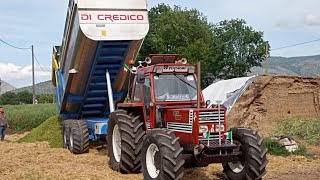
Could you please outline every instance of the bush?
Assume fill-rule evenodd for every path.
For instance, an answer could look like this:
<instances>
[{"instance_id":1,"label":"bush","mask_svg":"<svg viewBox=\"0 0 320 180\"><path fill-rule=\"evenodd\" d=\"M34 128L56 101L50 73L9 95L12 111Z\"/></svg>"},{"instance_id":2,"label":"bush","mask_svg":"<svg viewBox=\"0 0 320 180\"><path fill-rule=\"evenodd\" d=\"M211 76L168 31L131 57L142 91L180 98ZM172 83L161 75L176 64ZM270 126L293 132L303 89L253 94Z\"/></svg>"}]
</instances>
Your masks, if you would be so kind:
<instances>
[{"instance_id":1,"label":"bush","mask_svg":"<svg viewBox=\"0 0 320 180\"><path fill-rule=\"evenodd\" d=\"M265 144L268 149L268 153L271 155L284 156L288 156L291 154L277 142L276 141L269 138L265 138L264 141Z\"/></svg>"},{"instance_id":2,"label":"bush","mask_svg":"<svg viewBox=\"0 0 320 180\"><path fill-rule=\"evenodd\" d=\"M17 102L19 102L19 104L32 104L33 102L33 94L29 92L26 89L25 91L19 92L16 94Z\"/></svg>"},{"instance_id":3,"label":"bush","mask_svg":"<svg viewBox=\"0 0 320 180\"><path fill-rule=\"evenodd\" d=\"M38 142L43 142L45 141L49 143L50 147L55 148L61 148L63 147L62 140L62 135L61 131L62 131L61 127L62 123L61 119L57 116L52 116L54 117L49 118L38 127L34 129L27 135L19 140L18 142L27 142L31 143Z\"/></svg>"},{"instance_id":4,"label":"bush","mask_svg":"<svg viewBox=\"0 0 320 180\"><path fill-rule=\"evenodd\" d=\"M313 154L308 152L307 148L303 145L299 145L297 150L293 152L292 153L288 151L283 147L276 141L269 138L265 138L264 141L265 144L268 149L268 153L271 155L282 156L296 155L300 156L304 156L308 158L313 158Z\"/></svg>"},{"instance_id":5,"label":"bush","mask_svg":"<svg viewBox=\"0 0 320 180\"><path fill-rule=\"evenodd\" d=\"M47 119L52 116L56 115L56 104L37 104L35 105L29 104L27 105L8 105L4 106L6 113L6 117L7 117L10 128L20 131L26 130L30 130L37 127Z\"/></svg>"},{"instance_id":6,"label":"bush","mask_svg":"<svg viewBox=\"0 0 320 180\"><path fill-rule=\"evenodd\" d=\"M41 94L37 96L38 103L53 103L54 99L55 98L53 94Z\"/></svg>"},{"instance_id":7,"label":"bush","mask_svg":"<svg viewBox=\"0 0 320 180\"><path fill-rule=\"evenodd\" d=\"M32 93L31 93L26 90L24 91L23 91L16 93L10 91L5 93L1 95L0 100L0 104L3 105L10 105L27 104L32 104L33 97Z\"/></svg>"},{"instance_id":8,"label":"bush","mask_svg":"<svg viewBox=\"0 0 320 180\"><path fill-rule=\"evenodd\" d=\"M2 105L6 105L10 104L11 105L15 105L19 104L17 97L16 99L16 94L10 91L8 92L7 92L1 95L0 98L0 104Z\"/></svg>"}]
</instances>

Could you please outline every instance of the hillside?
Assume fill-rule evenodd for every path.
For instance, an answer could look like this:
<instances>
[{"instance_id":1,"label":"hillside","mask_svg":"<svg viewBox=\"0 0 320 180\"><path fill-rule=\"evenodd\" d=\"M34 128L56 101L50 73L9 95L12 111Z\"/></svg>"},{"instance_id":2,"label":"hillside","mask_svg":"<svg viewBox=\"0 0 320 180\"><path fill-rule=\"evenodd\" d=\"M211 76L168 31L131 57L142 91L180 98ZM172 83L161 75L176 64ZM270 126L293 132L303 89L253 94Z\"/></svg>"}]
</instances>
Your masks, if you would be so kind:
<instances>
[{"instance_id":1,"label":"hillside","mask_svg":"<svg viewBox=\"0 0 320 180\"><path fill-rule=\"evenodd\" d=\"M8 91L11 91L17 89L15 87L6 82L2 80L0 80L0 94L2 94Z\"/></svg>"},{"instance_id":2,"label":"hillside","mask_svg":"<svg viewBox=\"0 0 320 180\"><path fill-rule=\"evenodd\" d=\"M54 92L54 88L52 84L51 80L48 81L42 82L35 85L35 87L36 91L35 89L36 94L53 94ZM32 93L32 86L29 86L25 87L13 90L14 93L15 91L15 93L27 90L28 92Z\"/></svg>"},{"instance_id":3,"label":"hillside","mask_svg":"<svg viewBox=\"0 0 320 180\"><path fill-rule=\"evenodd\" d=\"M269 60L269 74L272 75L283 75L296 76L311 77L315 77L320 76L320 55L316 55L314 56L310 56L292 57L288 58L282 57L270 57ZM252 73L249 75L254 74L260 74L258 75L264 74L264 69L259 67L254 67L256 68L252 68ZM264 67L264 62L262 64Z\"/></svg>"}]
</instances>

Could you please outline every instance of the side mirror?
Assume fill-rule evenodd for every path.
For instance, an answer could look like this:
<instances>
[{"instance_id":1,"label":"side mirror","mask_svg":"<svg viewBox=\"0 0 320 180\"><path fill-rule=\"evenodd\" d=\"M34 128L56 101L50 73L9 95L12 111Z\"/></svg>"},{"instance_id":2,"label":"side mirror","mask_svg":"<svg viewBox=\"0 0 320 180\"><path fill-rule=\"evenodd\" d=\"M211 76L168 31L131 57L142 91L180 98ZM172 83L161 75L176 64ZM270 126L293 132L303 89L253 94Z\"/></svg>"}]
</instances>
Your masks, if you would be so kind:
<instances>
[{"instance_id":1,"label":"side mirror","mask_svg":"<svg viewBox=\"0 0 320 180\"><path fill-rule=\"evenodd\" d=\"M143 84L145 82L145 78L144 74L137 74L137 83Z\"/></svg>"},{"instance_id":2,"label":"side mirror","mask_svg":"<svg viewBox=\"0 0 320 180\"><path fill-rule=\"evenodd\" d=\"M208 99L206 102L206 107L209 108L209 106L211 103L210 99L209 101Z\"/></svg>"},{"instance_id":3,"label":"side mirror","mask_svg":"<svg viewBox=\"0 0 320 180\"><path fill-rule=\"evenodd\" d=\"M207 76L205 76L205 80L206 86L207 86L211 85L214 81L214 77L212 73L207 73Z\"/></svg>"}]
</instances>

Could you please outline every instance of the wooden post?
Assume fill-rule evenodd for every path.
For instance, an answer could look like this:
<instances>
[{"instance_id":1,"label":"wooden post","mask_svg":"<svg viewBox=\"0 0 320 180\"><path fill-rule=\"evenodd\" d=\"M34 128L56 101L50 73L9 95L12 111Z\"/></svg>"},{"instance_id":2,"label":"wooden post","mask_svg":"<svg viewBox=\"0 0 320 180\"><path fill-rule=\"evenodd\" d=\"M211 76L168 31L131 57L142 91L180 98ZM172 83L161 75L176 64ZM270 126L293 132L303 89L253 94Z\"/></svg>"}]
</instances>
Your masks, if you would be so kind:
<instances>
[{"instance_id":1,"label":"wooden post","mask_svg":"<svg viewBox=\"0 0 320 180\"><path fill-rule=\"evenodd\" d=\"M34 57L35 59L34 54L34 47L32 44L31 48L32 52L32 88L33 100L33 104L35 104L35 98L36 100L35 93L35 76L34 61Z\"/></svg>"}]
</instances>

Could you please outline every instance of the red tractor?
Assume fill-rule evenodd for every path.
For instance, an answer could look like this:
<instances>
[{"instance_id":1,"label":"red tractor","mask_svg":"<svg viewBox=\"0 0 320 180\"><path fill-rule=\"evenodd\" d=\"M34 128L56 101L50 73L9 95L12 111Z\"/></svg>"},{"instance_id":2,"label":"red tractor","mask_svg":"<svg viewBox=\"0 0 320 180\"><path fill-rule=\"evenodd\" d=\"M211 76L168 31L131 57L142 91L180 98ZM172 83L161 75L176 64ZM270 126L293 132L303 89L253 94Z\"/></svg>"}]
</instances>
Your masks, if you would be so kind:
<instances>
[{"instance_id":1,"label":"red tractor","mask_svg":"<svg viewBox=\"0 0 320 180\"><path fill-rule=\"evenodd\" d=\"M202 167L214 163L221 163L225 173L230 179L260 179L265 175L268 162L266 157L267 151L262 139L255 130L244 128L231 128L228 132L226 125L226 109L219 105L215 108L206 107L209 103L204 101L200 88L200 66L191 65L184 59L178 60L179 55L150 55L145 62L140 62L139 68L132 72L135 76L132 85L132 92L129 102L117 104L117 109L110 116L107 139L108 143L109 163L112 169L124 173L138 173L142 171L145 179L182 179L185 165Z\"/></svg>"}]
</instances>

